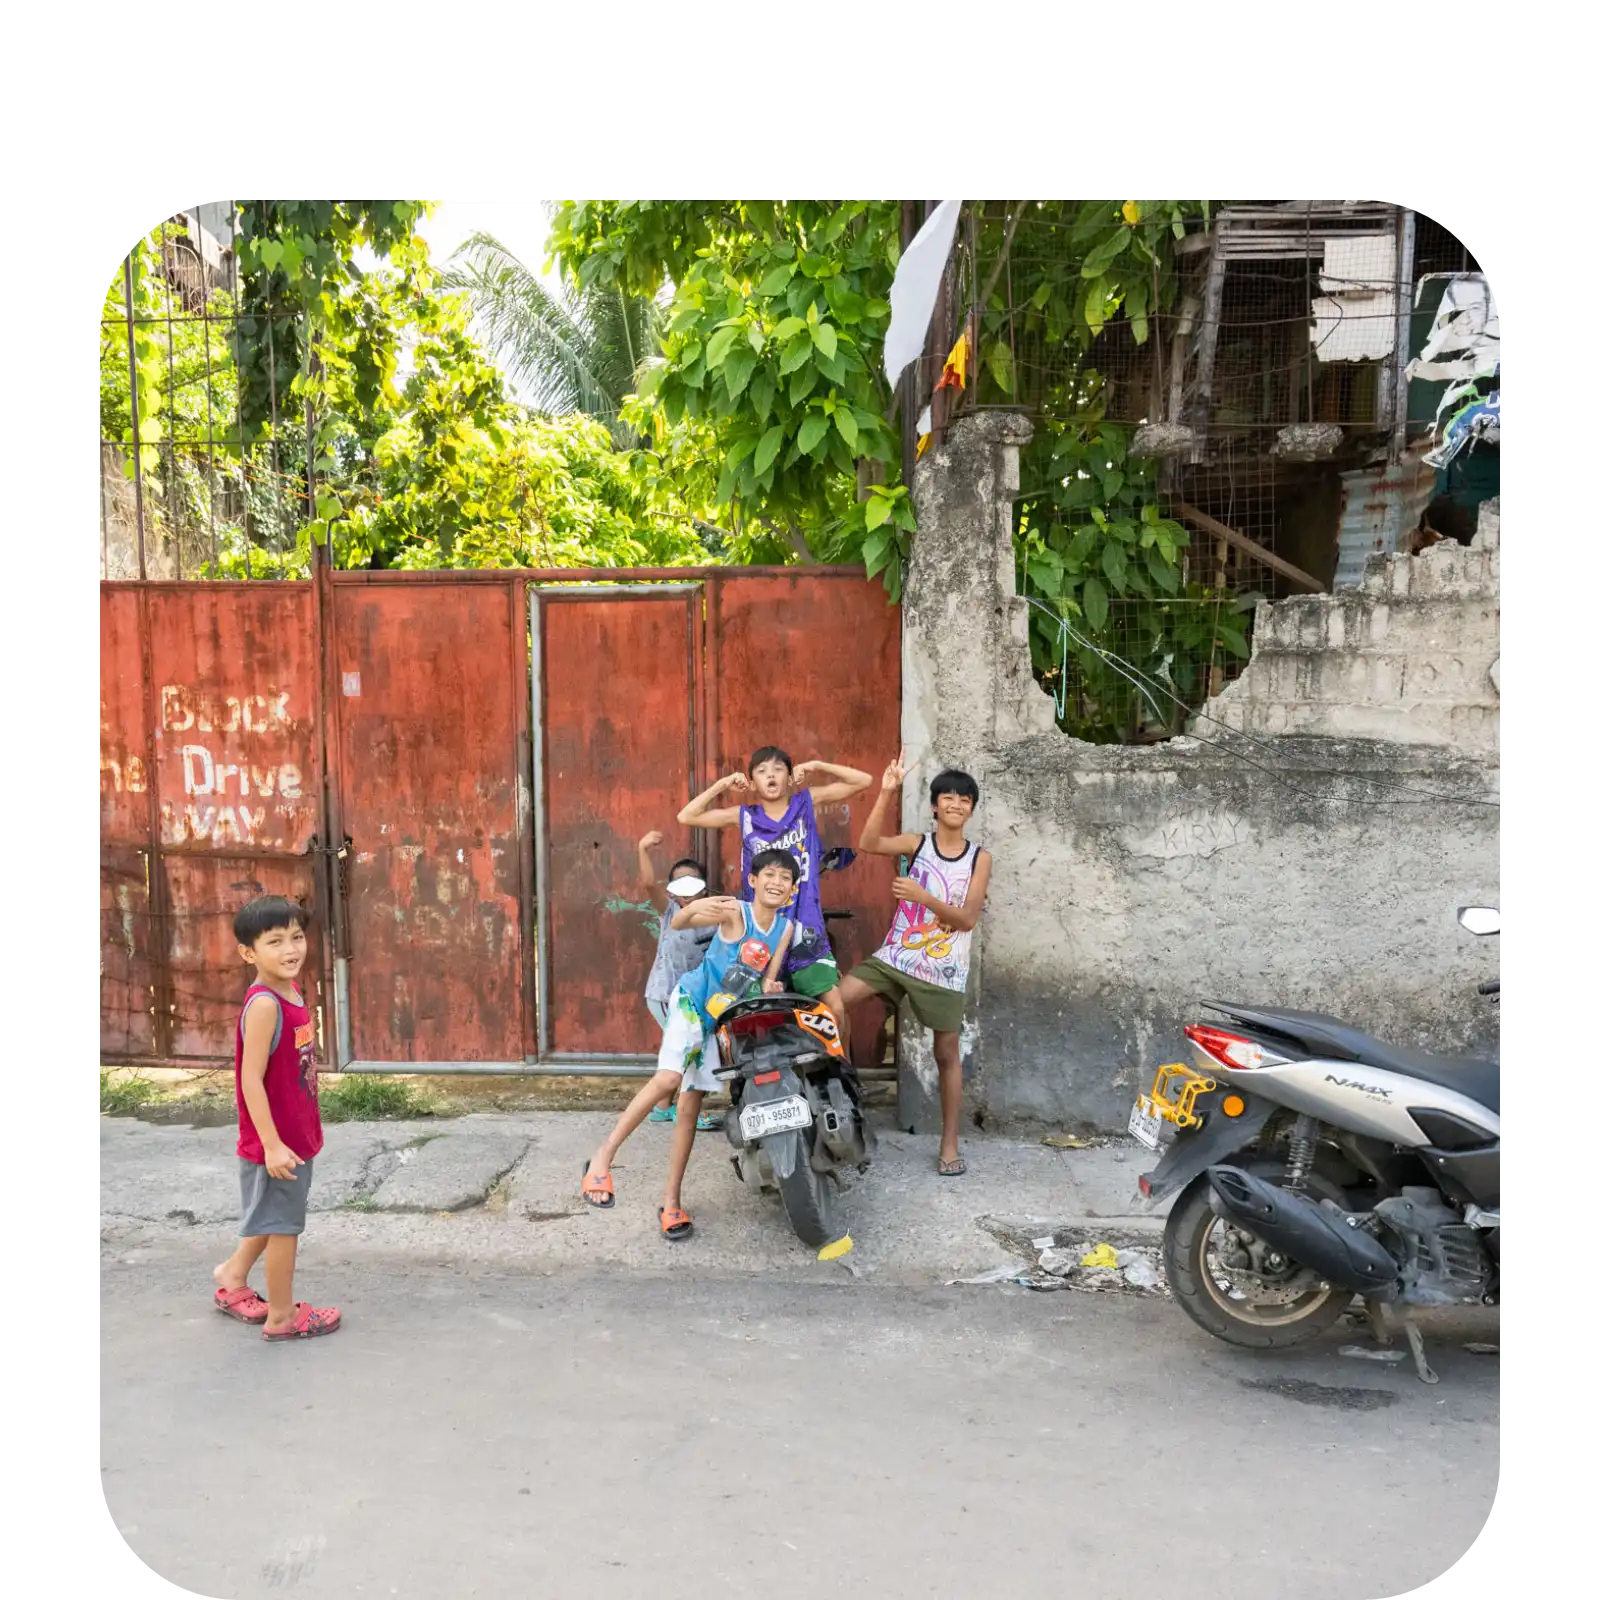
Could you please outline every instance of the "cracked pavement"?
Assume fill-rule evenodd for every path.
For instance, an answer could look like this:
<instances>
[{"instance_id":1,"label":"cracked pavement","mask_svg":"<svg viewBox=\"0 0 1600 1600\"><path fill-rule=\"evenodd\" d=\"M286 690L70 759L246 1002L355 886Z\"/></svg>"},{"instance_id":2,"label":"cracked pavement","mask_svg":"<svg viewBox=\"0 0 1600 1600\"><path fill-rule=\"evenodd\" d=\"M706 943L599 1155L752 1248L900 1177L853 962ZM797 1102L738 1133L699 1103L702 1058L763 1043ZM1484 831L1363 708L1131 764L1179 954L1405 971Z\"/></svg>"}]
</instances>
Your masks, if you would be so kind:
<instances>
[{"instance_id":1,"label":"cracked pavement","mask_svg":"<svg viewBox=\"0 0 1600 1600\"><path fill-rule=\"evenodd\" d=\"M581 1167L615 1120L610 1112L553 1112L536 1114L478 1114L452 1119L331 1124L314 1172L305 1250L355 1248L431 1259L622 1267L667 1267L656 1219L671 1127L646 1123L627 1144L615 1166L618 1203L609 1213L590 1209L577 1195ZM970 1171L960 1179L940 1179L934 1171L938 1140L884 1129L873 1165L838 1195L838 1212L855 1248L831 1274L907 1282L943 1281L995 1269L1011 1258L1003 1239L1053 1229L1121 1244L1158 1236L1161 1217L1136 1195L1143 1153L1120 1145L1061 1151L1030 1140L975 1136L964 1145ZM153 1125L129 1118L102 1118L102 1234L107 1244L135 1242L151 1229L190 1227L225 1253L238 1213L234 1129ZM674 1252L670 1270L819 1272L813 1252L794 1239L775 1194L753 1195L733 1175L723 1134L700 1133L683 1192L697 1234Z\"/></svg>"}]
</instances>

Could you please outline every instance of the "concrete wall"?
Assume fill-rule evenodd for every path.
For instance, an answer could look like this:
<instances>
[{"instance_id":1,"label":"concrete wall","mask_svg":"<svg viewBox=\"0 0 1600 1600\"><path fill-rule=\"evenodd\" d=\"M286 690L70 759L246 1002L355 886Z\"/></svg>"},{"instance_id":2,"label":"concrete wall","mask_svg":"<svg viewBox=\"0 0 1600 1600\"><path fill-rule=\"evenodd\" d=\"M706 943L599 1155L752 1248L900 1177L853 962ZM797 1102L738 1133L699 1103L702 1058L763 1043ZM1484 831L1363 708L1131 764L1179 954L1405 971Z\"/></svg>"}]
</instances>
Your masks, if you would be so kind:
<instances>
[{"instance_id":1,"label":"concrete wall","mask_svg":"<svg viewBox=\"0 0 1600 1600\"><path fill-rule=\"evenodd\" d=\"M1496 952L1454 924L1457 905L1498 899L1497 710L1464 666L1462 699L1432 693L1391 703L1382 673L1348 664L1391 659L1400 684L1433 684L1427 666L1492 659L1498 557L1476 543L1470 576L1457 551L1387 561L1360 594L1285 602L1263 616L1263 658L1210 712L1266 735L1259 745L1198 720L1192 737L1144 748L1089 746L1057 731L1050 699L1033 681L1026 648L1027 606L1015 597L1009 509L1026 420L992 412L963 419L916 472L918 525L903 603L903 737L918 763L902 816L908 830L926 826L926 780L943 764L972 770L983 792L972 833L994 852L994 879L977 940L964 1053L971 1111L988 1127L1036 1122L1116 1130L1154 1065L1188 1056L1180 1028L1206 997L1325 1009L1395 1040L1444 1050L1480 1047L1494 1039L1494 1015L1472 986L1496 970ZM931 1127L937 1089L927 1034L901 1016L901 1122ZM1277 732L1277 706L1298 731Z\"/></svg>"},{"instance_id":2,"label":"concrete wall","mask_svg":"<svg viewBox=\"0 0 1600 1600\"><path fill-rule=\"evenodd\" d=\"M1239 680L1203 710L1225 726L1256 736L1301 733L1448 746L1472 752L1491 764L1498 759L1498 663L1499 503L1491 500L1481 509L1478 531L1468 549L1446 540L1415 556L1372 559L1360 586L1325 596L1307 595L1260 607L1255 618L1252 659Z\"/></svg>"}]
</instances>

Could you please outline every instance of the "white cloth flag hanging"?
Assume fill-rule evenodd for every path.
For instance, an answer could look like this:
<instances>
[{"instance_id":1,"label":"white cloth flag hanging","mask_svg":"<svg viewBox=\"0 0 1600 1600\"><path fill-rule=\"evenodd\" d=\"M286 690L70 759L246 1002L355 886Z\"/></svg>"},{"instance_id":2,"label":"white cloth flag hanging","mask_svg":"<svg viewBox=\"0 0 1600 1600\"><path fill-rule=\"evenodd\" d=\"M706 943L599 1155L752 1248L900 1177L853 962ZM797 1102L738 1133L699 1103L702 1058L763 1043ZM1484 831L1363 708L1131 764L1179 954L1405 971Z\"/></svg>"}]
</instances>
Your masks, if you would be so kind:
<instances>
[{"instance_id":1,"label":"white cloth flag hanging","mask_svg":"<svg viewBox=\"0 0 1600 1600\"><path fill-rule=\"evenodd\" d=\"M941 201L917 233L900 259L890 292L891 319L885 340L884 360L886 375L892 390L907 366L921 355L926 340L941 276L950 252L959 219L961 203L958 199Z\"/></svg>"}]
</instances>

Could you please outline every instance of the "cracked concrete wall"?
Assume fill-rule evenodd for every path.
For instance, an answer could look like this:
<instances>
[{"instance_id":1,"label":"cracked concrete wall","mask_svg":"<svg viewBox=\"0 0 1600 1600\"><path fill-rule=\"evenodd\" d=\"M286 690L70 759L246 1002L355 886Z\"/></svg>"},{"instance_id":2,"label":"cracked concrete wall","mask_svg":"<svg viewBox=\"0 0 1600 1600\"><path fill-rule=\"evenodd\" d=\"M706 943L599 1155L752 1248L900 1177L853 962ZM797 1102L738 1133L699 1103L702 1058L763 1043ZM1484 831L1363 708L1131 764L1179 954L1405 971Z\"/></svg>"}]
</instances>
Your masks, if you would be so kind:
<instances>
[{"instance_id":1,"label":"cracked concrete wall","mask_svg":"<svg viewBox=\"0 0 1600 1600\"><path fill-rule=\"evenodd\" d=\"M1271 733L1260 746L1200 724L1219 749L1188 737L1141 749L1087 745L1057 731L1050 697L1033 681L1026 647L1027 605L1015 596L1009 505L1028 422L1004 413L966 417L915 474L918 525L903 603L903 738L919 763L901 818L908 832L927 826L926 780L944 764L971 770L983 793L971 833L994 852L994 878L976 945L963 1054L970 1109L989 1127L1041 1122L1109 1131L1125 1127L1130 1101L1158 1063L1189 1057L1181 1029L1207 997L1327 1010L1394 1040L1447 1051L1485 1047L1494 1036L1494 1015L1472 986L1496 971L1496 952L1455 925L1457 905L1498 900L1498 768L1480 729L1423 714L1415 725L1391 716L1380 686L1370 688L1370 708L1387 737L1335 737L1337 718L1307 719L1314 732ZM1395 589L1366 591L1339 609L1358 650L1372 642L1371 615L1381 604L1416 660L1415 637L1481 641L1492 569L1483 562L1458 593L1427 593L1428 617L1395 623ZM902 1013L900 1121L921 1130L935 1125L937 1098L929 1035ZM1304 604L1288 601L1271 611L1272 629L1306 628ZM1293 637L1310 659L1331 644L1308 634Z\"/></svg>"},{"instance_id":2,"label":"cracked concrete wall","mask_svg":"<svg viewBox=\"0 0 1600 1600\"><path fill-rule=\"evenodd\" d=\"M1441 745L1472 752L1488 761L1498 760L1499 501L1484 503L1470 548L1445 540L1416 556L1379 556L1370 561L1361 586L1329 595L1304 595L1258 608L1250 661L1238 680L1203 708L1216 722L1254 736L1296 733Z\"/></svg>"}]
</instances>

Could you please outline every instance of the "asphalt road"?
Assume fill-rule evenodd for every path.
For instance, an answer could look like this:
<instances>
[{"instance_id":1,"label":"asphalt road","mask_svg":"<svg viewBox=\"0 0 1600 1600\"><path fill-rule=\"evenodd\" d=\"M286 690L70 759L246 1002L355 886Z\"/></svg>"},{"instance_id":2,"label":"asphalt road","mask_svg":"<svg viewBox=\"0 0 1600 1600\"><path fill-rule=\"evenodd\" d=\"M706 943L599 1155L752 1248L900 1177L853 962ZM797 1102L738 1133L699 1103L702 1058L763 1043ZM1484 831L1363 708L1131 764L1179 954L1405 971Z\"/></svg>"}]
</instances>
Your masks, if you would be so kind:
<instances>
[{"instance_id":1,"label":"asphalt road","mask_svg":"<svg viewBox=\"0 0 1600 1600\"><path fill-rule=\"evenodd\" d=\"M133 1262L103 1260L103 1481L112 1516L135 1553L173 1583L210 1596L640 1597L661 1600L740 1593L902 1596L1107 1596L1113 1600L1348 1599L1404 1593L1442 1573L1469 1547L1490 1511L1498 1472L1498 1358L1466 1352L1461 1341L1498 1338L1492 1314L1474 1315L1429 1340L1441 1384L1425 1387L1409 1369L1340 1356L1338 1334L1306 1353L1261 1357L1206 1339L1165 1299L986 1287L923 1287L567 1269L541 1275L409 1266L387 1259L307 1260L298 1291L344 1307L347 1327L329 1338L277 1347L208 1308L208 1258L180 1231Z\"/></svg>"}]
</instances>

